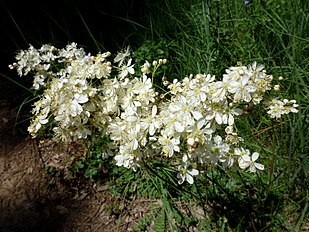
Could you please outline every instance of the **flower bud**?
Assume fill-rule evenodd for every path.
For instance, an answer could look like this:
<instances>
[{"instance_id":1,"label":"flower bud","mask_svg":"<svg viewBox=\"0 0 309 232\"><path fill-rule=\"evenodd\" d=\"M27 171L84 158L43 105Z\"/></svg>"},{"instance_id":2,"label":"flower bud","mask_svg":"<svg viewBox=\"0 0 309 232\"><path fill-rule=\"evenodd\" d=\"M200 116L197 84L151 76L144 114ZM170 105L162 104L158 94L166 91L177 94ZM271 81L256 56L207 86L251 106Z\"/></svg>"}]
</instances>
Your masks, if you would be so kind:
<instances>
[{"instance_id":1,"label":"flower bud","mask_svg":"<svg viewBox=\"0 0 309 232\"><path fill-rule=\"evenodd\" d=\"M195 143L195 142L194 138L191 137L187 139L187 143L191 146L193 147Z\"/></svg>"},{"instance_id":2,"label":"flower bud","mask_svg":"<svg viewBox=\"0 0 309 232\"><path fill-rule=\"evenodd\" d=\"M225 129L226 134L232 134L233 132L233 127L231 126L227 126Z\"/></svg>"},{"instance_id":3,"label":"flower bud","mask_svg":"<svg viewBox=\"0 0 309 232\"><path fill-rule=\"evenodd\" d=\"M166 86L170 84L168 81L163 81L163 85Z\"/></svg>"},{"instance_id":4,"label":"flower bud","mask_svg":"<svg viewBox=\"0 0 309 232\"><path fill-rule=\"evenodd\" d=\"M280 89L280 85L274 85L274 89L275 91L279 91Z\"/></svg>"}]
</instances>

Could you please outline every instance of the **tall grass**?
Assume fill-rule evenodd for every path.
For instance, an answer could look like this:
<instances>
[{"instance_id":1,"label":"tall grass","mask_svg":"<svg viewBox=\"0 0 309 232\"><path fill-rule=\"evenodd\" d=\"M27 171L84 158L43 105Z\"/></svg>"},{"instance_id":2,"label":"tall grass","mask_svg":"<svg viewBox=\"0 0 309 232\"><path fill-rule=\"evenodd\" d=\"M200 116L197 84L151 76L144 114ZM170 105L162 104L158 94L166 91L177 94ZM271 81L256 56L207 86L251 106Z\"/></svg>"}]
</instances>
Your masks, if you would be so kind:
<instances>
[{"instance_id":1,"label":"tall grass","mask_svg":"<svg viewBox=\"0 0 309 232\"><path fill-rule=\"evenodd\" d=\"M237 123L242 137L247 141L247 146L259 151L267 169L256 176L230 172L219 168L208 172L205 179L197 182L195 190L189 187L190 191L196 191L202 198L196 199L199 205L212 205L211 219L217 230L224 229L240 231L298 231L308 229L308 162L309 146L308 142L309 126L308 122L309 102L308 95L309 71L309 2L300 0L290 1L279 0L253 1L247 6L241 0L223 1L214 0L196 1L186 1L180 0L148 2L147 6L151 9L148 15L149 28L142 51L149 51L156 58L161 55L152 51L157 49L168 50L167 57L172 66L168 78L176 78L180 79L192 73L204 72L219 75L223 73L225 68L238 62L246 65L255 60L266 65L268 72L274 74L274 82L280 84L282 88L279 95L283 98L294 99L300 104L300 110L297 115L289 116L280 121L266 119L264 112L259 109L253 109L252 115ZM284 77L284 82L277 81L279 76ZM157 42L148 43L149 40Z\"/></svg>"}]
</instances>

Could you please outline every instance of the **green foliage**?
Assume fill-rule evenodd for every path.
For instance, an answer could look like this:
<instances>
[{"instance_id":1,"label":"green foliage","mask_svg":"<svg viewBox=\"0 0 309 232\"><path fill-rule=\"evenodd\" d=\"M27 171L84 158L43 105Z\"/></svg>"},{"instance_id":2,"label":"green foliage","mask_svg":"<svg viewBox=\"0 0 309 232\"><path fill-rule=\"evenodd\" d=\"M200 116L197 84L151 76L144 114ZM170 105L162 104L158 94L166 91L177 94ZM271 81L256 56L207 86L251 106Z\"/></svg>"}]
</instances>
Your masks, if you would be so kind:
<instances>
[{"instance_id":1,"label":"green foliage","mask_svg":"<svg viewBox=\"0 0 309 232\"><path fill-rule=\"evenodd\" d=\"M45 169L46 172L49 176L57 178L58 177L61 175L60 171L53 166L47 166Z\"/></svg>"},{"instance_id":2,"label":"green foliage","mask_svg":"<svg viewBox=\"0 0 309 232\"><path fill-rule=\"evenodd\" d=\"M168 57L164 57L173 62L173 72L169 79L182 78L192 73L202 72L216 74L223 74L226 64L235 64L239 62L246 64L255 60L266 65L269 72L274 73L274 82L281 86L280 96L284 98L296 99L300 104L301 109L297 115L284 117L281 121L267 119L264 112L260 108L252 109L246 109L251 115L242 120L237 122L240 134L245 140L247 146L255 149L261 154L261 158L268 169L257 176L252 176L224 169L210 170L206 178L196 182L195 194L203 197L195 199L200 205L209 204L214 205L214 211L209 212L211 220L216 226L216 231L224 230L241 231L245 228L250 231L263 231L274 230L299 231L306 222L305 218L308 214L308 133L309 129L308 122L309 95L308 82L309 26L308 1L262 0L250 1L250 5L246 5L241 1L219 1L215 0L201 1L190 1L175 0L152 2L147 5L153 10L149 17L149 33L145 40L152 39L153 43L145 42L142 46L143 50L149 52L155 57L157 52L151 48L168 41ZM211 232L211 227L203 227L202 219L197 227ZM277 79L280 75L287 81L283 84Z\"/></svg>"},{"instance_id":3,"label":"green foliage","mask_svg":"<svg viewBox=\"0 0 309 232\"><path fill-rule=\"evenodd\" d=\"M94 141L90 142L86 146L85 144L83 153L78 156L74 162L72 172L76 172L80 175L83 175L85 178L95 182L99 182L102 181L108 177L108 173L111 169L112 163L113 163L112 159L105 154L103 148L107 141L107 138L98 138Z\"/></svg>"},{"instance_id":4,"label":"green foliage","mask_svg":"<svg viewBox=\"0 0 309 232\"><path fill-rule=\"evenodd\" d=\"M216 74L222 73L227 64L236 64L238 61L246 63L256 60L271 66L286 66L287 58L294 54L305 54L301 56L292 56L301 62L304 58L308 59L305 55L308 51L308 39L305 33L308 28L308 16L306 10L307 4L302 1L293 2L289 1L266 1L257 1L247 6L243 5L243 1L218 1L214 0L189 2L178 0L172 1L158 1L158 4L154 3L149 4L152 9L160 8L149 16L151 30L150 31L150 38L158 42L164 40L172 41L176 46L172 47L178 66L174 71L175 76L180 77L184 77L190 73L203 72L210 72ZM300 12L296 15L292 12Z\"/></svg>"},{"instance_id":5,"label":"green foliage","mask_svg":"<svg viewBox=\"0 0 309 232\"><path fill-rule=\"evenodd\" d=\"M150 64L155 60L164 59L168 59L168 65L164 65L157 70L154 78L153 83L156 87L157 91L163 93L162 89L164 88L163 83L161 78L166 76L166 74L172 73L175 67L173 61L175 56L173 47L176 46L174 41L170 41L163 39L157 43L151 40L147 40L139 47L134 50L132 56L136 65L141 67L147 60ZM136 76L141 75L141 71L137 69Z\"/></svg>"}]
</instances>

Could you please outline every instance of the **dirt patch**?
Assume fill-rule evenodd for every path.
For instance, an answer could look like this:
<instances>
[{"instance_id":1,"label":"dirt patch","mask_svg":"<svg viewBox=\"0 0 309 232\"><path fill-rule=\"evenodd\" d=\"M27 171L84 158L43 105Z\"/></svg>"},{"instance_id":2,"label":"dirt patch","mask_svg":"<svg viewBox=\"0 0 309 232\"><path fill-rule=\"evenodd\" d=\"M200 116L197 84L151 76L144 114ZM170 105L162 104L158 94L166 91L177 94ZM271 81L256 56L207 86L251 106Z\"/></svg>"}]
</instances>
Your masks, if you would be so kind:
<instances>
[{"instance_id":1,"label":"dirt patch","mask_svg":"<svg viewBox=\"0 0 309 232\"><path fill-rule=\"evenodd\" d=\"M146 213L150 212L148 201L139 199L120 199L111 195L107 190L107 186L101 185L85 185L84 188L70 188L60 183L55 183L52 185L48 185L48 179L44 171L44 165L49 162L48 157L52 159L58 159L65 154L67 148L61 147L51 143L46 143L39 145L25 133L18 132L14 132L15 116L15 112L7 102L3 101L0 104L0 231L5 232L19 232L80 231L135 231L138 219ZM115 205L117 205L117 213L114 212Z\"/></svg>"}]
</instances>

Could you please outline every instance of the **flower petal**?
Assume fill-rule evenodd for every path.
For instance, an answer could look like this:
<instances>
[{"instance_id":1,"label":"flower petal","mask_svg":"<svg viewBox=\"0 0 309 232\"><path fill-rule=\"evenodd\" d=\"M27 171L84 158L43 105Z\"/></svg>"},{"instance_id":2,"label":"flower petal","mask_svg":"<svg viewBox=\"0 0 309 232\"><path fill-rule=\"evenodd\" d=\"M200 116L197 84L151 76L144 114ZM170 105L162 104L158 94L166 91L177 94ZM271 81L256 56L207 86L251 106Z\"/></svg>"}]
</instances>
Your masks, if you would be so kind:
<instances>
[{"instance_id":1,"label":"flower petal","mask_svg":"<svg viewBox=\"0 0 309 232\"><path fill-rule=\"evenodd\" d=\"M259 155L259 153L255 152L252 154L252 161L256 161L258 159Z\"/></svg>"},{"instance_id":2,"label":"flower petal","mask_svg":"<svg viewBox=\"0 0 309 232\"><path fill-rule=\"evenodd\" d=\"M189 184L193 184L194 181L192 176L188 174L186 174L186 179Z\"/></svg>"},{"instance_id":3,"label":"flower petal","mask_svg":"<svg viewBox=\"0 0 309 232\"><path fill-rule=\"evenodd\" d=\"M254 165L257 169L262 170L264 170L264 165L263 165L259 163L254 163Z\"/></svg>"},{"instance_id":4,"label":"flower petal","mask_svg":"<svg viewBox=\"0 0 309 232\"><path fill-rule=\"evenodd\" d=\"M193 170L187 171L190 175L195 176L199 174L199 171L195 169L191 169Z\"/></svg>"},{"instance_id":5,"label":"flower petal","mask_svg":"<svg viewBox=\"0 0 309 232\"><path fill-rule=\"evenodd\" d=\"M242 159L246 162L250 162L251 160L249 155L244 155L240 158Z\"/></svg>"}]
</instances>

